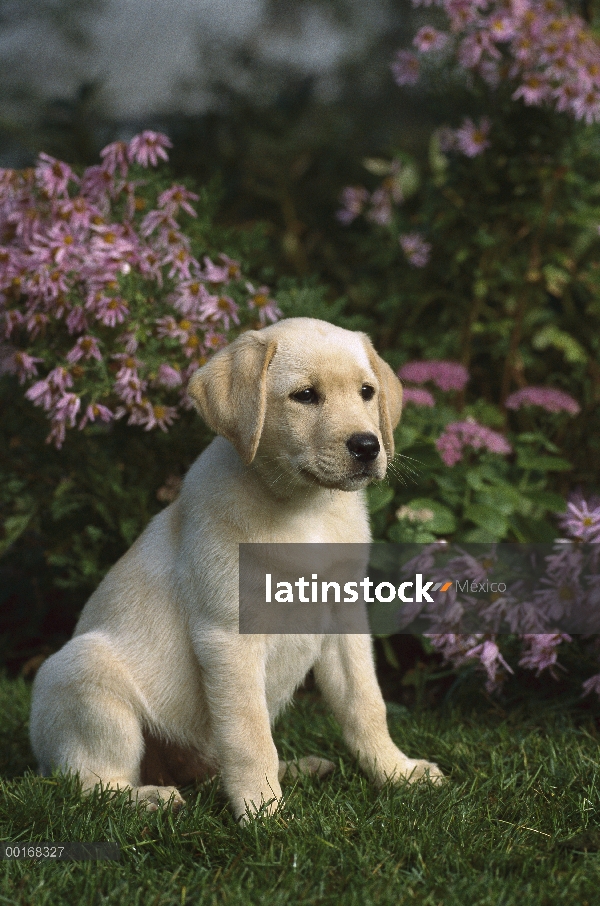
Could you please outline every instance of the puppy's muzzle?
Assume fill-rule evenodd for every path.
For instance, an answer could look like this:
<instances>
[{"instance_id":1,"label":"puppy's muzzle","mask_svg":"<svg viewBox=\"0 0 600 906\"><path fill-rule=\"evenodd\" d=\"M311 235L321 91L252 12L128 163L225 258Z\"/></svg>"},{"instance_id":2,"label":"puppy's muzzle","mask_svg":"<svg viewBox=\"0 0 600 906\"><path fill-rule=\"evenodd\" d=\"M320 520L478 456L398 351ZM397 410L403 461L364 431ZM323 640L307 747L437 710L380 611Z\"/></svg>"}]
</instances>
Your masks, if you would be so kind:
<instances>
[{"instance_id":1,"label":"puppy's muzzle","mask_svg":"<svg viewBox=\"0 0 600 906\"><path fill-rule=\"evenodd\" d=\"M352 457L363 463L368 463L374 461L380 453L380 445L376 436L371 433L355 433L347 440L346 445Z\"/></svg>"}]
</instances>

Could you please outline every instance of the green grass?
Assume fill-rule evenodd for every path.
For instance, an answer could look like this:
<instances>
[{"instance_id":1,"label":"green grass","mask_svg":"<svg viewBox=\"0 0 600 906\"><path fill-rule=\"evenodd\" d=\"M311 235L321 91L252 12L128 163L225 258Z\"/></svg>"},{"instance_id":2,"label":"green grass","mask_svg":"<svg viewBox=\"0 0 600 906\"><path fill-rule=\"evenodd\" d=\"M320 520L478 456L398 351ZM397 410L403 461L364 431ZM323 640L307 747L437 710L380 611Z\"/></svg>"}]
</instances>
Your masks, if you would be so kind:
<instances>
[{"instance_id":1,"label":"green grass","mask_svg":"<svg viewBox=\"0 0 600 906\"><path fill-rule=\"evenodd\" d=\"M183 791L188 805L180 814L132 812L122 795L110 802L104 793L81 799L72 777L37 778L27 740L28 684L0 679L0 839L7 841L118 841L122 847L121 862L0 862L0 903L57 906L222 904L409 904L456 906L600 903L600 798L599 734L591 714L563 701L524 704L505 711L480 697L478 708L424 710L413 714L397 705L389 709L393 739L410 755L436 760L450 777L440 790L429 786L374 789L361 774L341 744L337 727L312 694L301 698L276 728L279 750L286 758L316 752L336 761L336 773L321 782L308 777L286 787L287 807L278 816L240 829L233 821L216 781Z\"/></svg>"}]
</instances>

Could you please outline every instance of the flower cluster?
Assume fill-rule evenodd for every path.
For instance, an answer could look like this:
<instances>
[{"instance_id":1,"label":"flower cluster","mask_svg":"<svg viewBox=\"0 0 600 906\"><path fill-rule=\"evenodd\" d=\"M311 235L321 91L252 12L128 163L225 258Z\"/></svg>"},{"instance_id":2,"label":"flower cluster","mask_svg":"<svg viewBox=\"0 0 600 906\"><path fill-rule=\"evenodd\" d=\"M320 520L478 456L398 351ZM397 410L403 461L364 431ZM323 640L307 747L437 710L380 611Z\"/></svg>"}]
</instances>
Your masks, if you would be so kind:
<instances>
[{"instance_id":1,"label":"flower cluster","mask_svg":"<svg viewBox=\"0 0 600 906\"><path fill-rule=\"evenodd\" d=\"M560 645L573 639L565 632L549 632L551 626L566 618L583 633L597 627L597 614L600 603L600 550L597 546L600 536L600 497L585 499L579 491L569 498L567 514L558 518L562 527L568 534L568 538L558 540L545 560L540 578L535 580L532 588L514 571L513 579L504 584L504 590L490 594L487 602L451 587L443 608L432 609L433 624L444 625L460 622L469 611L474 613L482 631L472 634L440 632L426 635L434 648L456 667L461 667L473 660L478 661L487 674L486 688L491 691L500 687L508 672L514 672L501 655L495 627L503 620L514 630L523 646L518 666L541 673L546 671L555 676ZM425 547L419 555L419 568L426 569L429 579L442 581L452 574L461 575L476 583L485 583L496 575L497 562L494 551L485 551L480 554L464 551L442 566L436 566L435 559L440 552L450 550L439 543ZM585 681L584 694L594 691L600 696L600 673ZM415 571L416 557L402 568L407 574ZM583 548L580 542L593 542ZM504 578L511 574L504 569Z\"/></svg>"},{"instance_id":2,"label":"flower cluster","mask_svg":"<svg viewBox=\"0 0 600 906\"><path fill-rule=\"evenodd\" d=\"M469 374L464 365L456 362L441 360L431 360L427 361L415 361L407 363L399 369L398 374L401 380L417 384L421 384L429 381L443 391L464 389L469 380Z\"/></svg>"},{"instance_id":3,"label":"flower cluster","mask_svg":"<svg viewBox=\"0 0 600 906\"><path fill-rule=\"evenodd\" d=\"M392 66L395 81L401 85L413 85L419 80L421 56L442 51L449 56L453 56L464 70L478 74L493 88L506 78L512 82L512 98L533 106L550 105L588 123L600 121L600 48L589 28L580 16L570 13L560 0L494 0L484 3L461 0L431 0L447 15L449 32L442 32L427 26L419 31L412 42L417 52L400 50ZM421 5L421 0L413 0L414 5Z\"/></svg>"},{"instance_id":4,"label":"flower cluster","mask_svg":"<svg viewBox=\"0 0 600 906\"><path fill-rule=\"evenodd\" d=\"M340 199L342 206L337 212L336 217L343 225L347 226L363 213L370 222L385 226L391 224L393 212L393 206L401 204L404 199L404 192L402 186L405 169L400 161L396 160L389 162L377 160L364 162L367 167L377 174L384 177L380 185L374 192L370 193L362 186L347 186L342 191ZM429 255L427 249L426 260Z\"/></svg>"},{"instance_id":5,"label":"flower cluster","mask_svg":"<svg viewBox=\"0 0 600 906\"><path fill-rule=\"evenodd\" d=\"M502 577L514 576L503 585L489 586L501 590L489 593L487 600L451 586L442 604L414 606L410 618L429 617L432 627L427 638L444 659L459 668L471 662L478 662L487 675L486 688L490 691L499 688L511 668L501 654L498 627L504 622L523 644L518 665L541 674L544 670L555 676L560 645L573 641L569 633L550 630L559 623L572 625L579 634L597 630L600 598L600 498L585 499L579 491L569 498L568 513L558 518L569 538L556 540L550 553L534 566L538 551L531 549L518 555L526 566L524 571L515 566L501 569ZM463 544L454 555L456 546L438 543L427 545L418 555L403 566L403 572L412 575L418 569L426 573L429 580L443 582L450 575L460 576L478 587L486 587L498 577L498 551L494 545L488 550L476 544L474 552ZM584 682L584 694L594 691L600 696L600 673ZM458 628L466 623L481 629L475 634L448 633L445 628ZM440 555L446 558L442 564L435 561ZM515 556L509 551L505 556Z\"/></svg>"},{"instance_id":6,"label":"flower cluster","mask_svg":"<svg viewBox=\"0 0 600 906\"><path fill-rule=\"evenodd\" d=\"M479 155L490 146L489 135L491 128L491 120L487 117L482 117L477 124L471 118L466 117L458 128L454 130L448 127L443 127L438 130L437 135L441 150L445 153L457 151L468 157L473 158Z\"/></svg>"},{"instance_id":7,"label":"flower cluster","mask_svg":"<svg viewBox=\"0 0 600 906\"><path fill-rule=\"evenodd\" d=\"M52 427L48 439L60 448L68 428L127 417L129 424L166 430L178 414L179 407L190 407L184 388L191 373L228 340L227 332L239 324L242 312L254 318L258 327L281 316L267 289L242 282L239 264L223 254L198 260L179 222L182 215L196 217L193 205L199 198L182 185L173 185L158 194L153 207L148 204L143 169L167 159L168 137L147 130L126 143L118 141L101 151L102 162L77 175L67 164L41 153L35 168L24 171L0 170L0 335L9 343L10 355L3 355L3 369L16 373L21 384L31 384L41 368L45 373L26 392L27 398L47 412Z\"/></svg>"},{"instance_id":8,"label":"flower cluster","mask_svg":"<svg viewBox=\"0 0 600 906\"><path fill-rule=\"evenodd\" d=\"M580 407L576 400L564 391L557 390L552 388L530 386L521 389L510 395L505 401L506 408L515 410L525 406L538 406L552 413L564 411L571 415L578 415Z\"/></svg>"},{"instance_id":9,"label":"flower cluster","mask_svg":"<svg viewBox=\"0 0 600 906\"><path fill-rule=\"evenodd\" d=\"M486 449L490 452L502 454L508 454L512 452L512 448L504 436L497 432L478 423L473 418L468 420L453 422L448 424L436 442L436 447L445 465L452 466L462 459L465 447L470 447L474 449Z\"/></svg>"},{"instance_id":10,"label":"flower cluster","mask_svg":"<svg viewBox=\"0 0 600 906\"><path fill-rule=\"evenodd\" d=\"M412 266L419 268L425 267L428 263L431 250L431 244L425 241L423 237L420 233L413 232L413 233L404 234L399 237L399 243L407 259Z\"/></svg>"}]
</instances>

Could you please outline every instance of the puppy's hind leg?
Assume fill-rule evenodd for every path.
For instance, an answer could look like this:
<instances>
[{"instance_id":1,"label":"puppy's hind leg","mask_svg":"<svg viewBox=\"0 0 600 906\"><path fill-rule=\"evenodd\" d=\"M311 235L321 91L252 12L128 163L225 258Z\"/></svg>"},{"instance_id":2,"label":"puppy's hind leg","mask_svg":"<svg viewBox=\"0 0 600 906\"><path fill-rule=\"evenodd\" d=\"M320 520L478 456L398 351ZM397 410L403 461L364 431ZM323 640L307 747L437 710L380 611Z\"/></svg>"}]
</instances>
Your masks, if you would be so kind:
<instances>
[{"instance_id":1,"label":"puppy's hind leg","mask_svg":"<svg viewBox=\"0 0 600 906\"><path fill-rule=\"evenodd\" d=\"M91 633L73 638L66 646L42 664L34 682L30 728L32 748L38 760L41 773L48 774L54 768L78 774L84 792L89 792L97 785L117 790L130 790L132 801L156 809L158 801L184 802L174 788L140 787L140 766L144 745L142 730L143 702L130 674L116 655L108 639L101 633Z\"/></svg>"}]
</instances>

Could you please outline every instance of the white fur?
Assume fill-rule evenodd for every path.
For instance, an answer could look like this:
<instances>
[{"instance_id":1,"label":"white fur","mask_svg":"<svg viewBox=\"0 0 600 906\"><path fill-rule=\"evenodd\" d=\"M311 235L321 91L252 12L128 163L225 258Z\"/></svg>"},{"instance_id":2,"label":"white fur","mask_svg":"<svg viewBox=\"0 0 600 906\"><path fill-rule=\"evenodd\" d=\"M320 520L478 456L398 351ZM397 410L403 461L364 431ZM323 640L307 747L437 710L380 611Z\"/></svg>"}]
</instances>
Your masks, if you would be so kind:
<instances>
[{"instance_id":1,"label":"white fur","mask_svg":"<svg viewBox=\"0 0 600 906\"><path fill-rule=\"evenodd\" d=\"M72 640L43 664L35 680L31 718L31 741L43 774L55 767L77 772L86 791L96 784L131 790L134 799L154 808L159 799L183 803L175 787L156 781L141 787L141 761L148 738L177 747L210 773L219 772L236 817L244 817L247 809L272 811L280 800L282 774L270 727L310 669L341 726L346 743L375 783L443 776L434 764L409 759L393 744L387 729L385 707L376 679L369 636L354 635L240 635L238 629L238 543L243 542L369 542L370 536L363 486L384 475L392 449L391 430L400 417L401 386L387 365L375 354L367 338L319 321L291 318L258 332L249 332L212 359L190 382L190 394L210 426L227 437L217 436L189 470L178 498L152 520L138 540L108 573L83 610ZM361 471L345 445L348 437L357 432L376 434L382 448L377 460ZM319 390L319 405L305 405L290 398L290 394L310 386ZM299 768L324 774L329 764L310 758ZM363 400L360 387L366 382L377 391L372 401Z\"/></svg>"}]
</instances>

